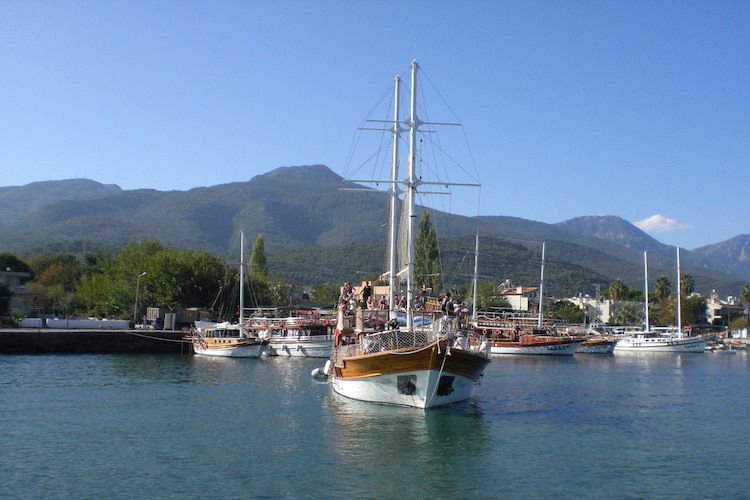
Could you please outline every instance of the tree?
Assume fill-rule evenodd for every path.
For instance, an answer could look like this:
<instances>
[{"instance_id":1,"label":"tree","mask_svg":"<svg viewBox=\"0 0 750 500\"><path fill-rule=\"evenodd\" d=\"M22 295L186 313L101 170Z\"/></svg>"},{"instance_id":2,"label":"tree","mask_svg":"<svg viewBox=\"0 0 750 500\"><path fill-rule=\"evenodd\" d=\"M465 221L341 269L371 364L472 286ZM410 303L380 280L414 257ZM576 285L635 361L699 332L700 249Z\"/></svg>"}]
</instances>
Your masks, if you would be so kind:
<instances>
[{"instance_id":1,"label":"tree","mask_svg":"<svg viewBox=\"0 0 750 500\"><path fill-rule=\"evenodd\" d=\"M40 256L30 259L29 264L34 274L34 280L26 286L36 296L37 304L43 312L50 312L54 314L62 310L67 315L75 304L74 292L83 272L82 264L73 254L65 253L50 257Z\"/></svg>"},{"instance_id":2,"label":"tree","mask_svg":"<svg viewBox=\"0 0 750 500\"><path fill-rule=\"evenodd\" d=\"M634 304L627 303L622 305L610 318L609 325L628 326L635 326L643 324L644 312L642 306L638 306Z\"/></svg>"},{"instance_id":3,"label":"tree","mask_svg":"<svg viewBox=\"0 0 750 500\"><path fill-rule=\"evenodd\" d=\"M623 300L627 297L628 293L628 288L619 278L610 284L609 289L610 295L613 300Z\"/></svg>"},{"instance_id":4,"label":"tree","mask_svg":"<svg viewBox=\"0 0 750 500\"><path fill-rule=\"evenodd\" d=\"M684 300L681 308L683 324L688 325L698 325L706 323L706 298L701 296L693 295Z\"/></svg>"},{"instance_id":5,"label":"tree","mask_svg":"<svg viewBox=\"0 0 750 500\"><path fill-rule=\"evenodd\" d=\"M652 324L657 325L676 325L676 298L671 295L662 300L658 300L650 305L649 317Z\"/></svg>"},{"instance_id":6,"label":"tree","mask_svg":"<svg viewBox=\"0 0 750 500\"><path fill-rule=\"evenodd\" d=\"M311 299L313 303L335 305L340 294L340 285L327 283L325 284L316 284L312 291Z\"/></svg>"},{"instance_id":7,"label":"tree","mask_svg":"<svg viewBox=\"0 0 750 500\"><path fill-rule=\"evenodd\" d=\"M655 280L655 289L656 297L657 301L663 301L668 298L671 294L671 282L666 276L662 275Z\"/></svg>"},{"instance_id":8,"label":"tree","mask_svg":"<svg viewBox=\"0 0 750 500\"><path fill-rule=\"evenodd\" d=\"M555 316L561 320L568 323L583 323L584 311L573 303L567 300L561 300L555 303L554 308Z\"/></svg>"},{"instance_id":9,"label":"tree","mask_svg":"<svg viewBox=\"0 0 750 500\"><path fill-rule=\"evenodd\" d=\"M31 269L26 263L19 259L15 255L8 253L0 253L0 271L25 272L32 273Z\"/></svg>"},{"instance_id":10,"label":"tree","mask_svg":"<svg viewBox=\"0 0 750 500\"><path fill-rule=\"evenodd\" d=\"M265 253L264 239L263 234L259 234L253 246L250 258L250 271L249 273L252 279L256 280L268 276L267 261Z\"/></svg>"},{"instance_id":11,"label":"tree","mask_svg":"<svg viewBox=\"0 0 750 500\"><path fill-rule=\"evenodd\" d=\"M430 221L429 213L425 211L420 218L419 222L417 235L415 240L414 261L414 265L415 285L419 287L425 285L429 288L434 289L439 269L439 256L436 232Z\"/></svg>"},{"instance_id":12,"label":"tree","mask_svg":"<svg viewBox=\"0 0 750 500\"><path fill-rule=\"evenodd\" d=\"M680 288L681 296L686 297L693 292L695 287L695 283L694 279L691 275L687 274L682 274L680 278Z\"/></svg>"},{"instance_id":13,"label":"tree","mask_svg":"<svg viewBox=\"0 0 750 500\"><path fill-rule=\"evenodd\" d=\"M139 304L170 308L193 307L209 308L221 287L226 287L227 270L222 260L210 253L166 248L154 240L144 240L137 242L132 242L115 255L103 256L97 260L96 271L81 280L76 289L76 297L86 313L127 318L132 317L136 294L139 294Z\"/></svg>"}]
</instances>

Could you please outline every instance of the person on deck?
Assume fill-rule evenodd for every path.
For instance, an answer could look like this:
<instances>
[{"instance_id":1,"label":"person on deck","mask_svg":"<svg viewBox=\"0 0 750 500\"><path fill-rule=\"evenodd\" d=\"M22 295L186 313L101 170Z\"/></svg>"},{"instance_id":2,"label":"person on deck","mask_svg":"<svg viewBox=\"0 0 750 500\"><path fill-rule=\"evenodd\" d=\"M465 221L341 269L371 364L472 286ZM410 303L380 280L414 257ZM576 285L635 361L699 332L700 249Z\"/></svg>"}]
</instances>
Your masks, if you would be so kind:
<instances>
[{"instance_id":1,"label":"person on deck","mask_svg":"<svg viewBox=\"0 0 750 500\"><path fill-rule=\"evenodd\" d=\"M372 295L373 290L371 284L371 282L370 281L366 281L365 285L362 290L362 298L363 304L367 305L368 310L372 308L368 305Z\"/></svg>"}]
</instances>

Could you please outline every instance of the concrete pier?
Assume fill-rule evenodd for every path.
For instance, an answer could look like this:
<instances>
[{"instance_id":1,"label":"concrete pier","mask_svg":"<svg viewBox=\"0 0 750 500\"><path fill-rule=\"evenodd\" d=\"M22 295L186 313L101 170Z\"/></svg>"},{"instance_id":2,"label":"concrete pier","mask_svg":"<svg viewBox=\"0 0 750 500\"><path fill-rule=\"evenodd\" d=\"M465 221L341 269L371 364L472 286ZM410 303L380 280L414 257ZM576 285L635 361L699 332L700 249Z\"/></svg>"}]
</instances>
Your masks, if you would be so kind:
<instances>
[{"instance_id":1,"label":"concrete pier","mask_svg":"<svg viewBox=\"0 0 750 500\"><path fill-rule=\"evenodd\" d=\"M77 329L57 330L45 329L0 329L0 354L78 354L127 353L151 353L192 354L191 344L183 339L188 332L176 331L145 330L91 330Z\"/></svg>"}]
</instances>

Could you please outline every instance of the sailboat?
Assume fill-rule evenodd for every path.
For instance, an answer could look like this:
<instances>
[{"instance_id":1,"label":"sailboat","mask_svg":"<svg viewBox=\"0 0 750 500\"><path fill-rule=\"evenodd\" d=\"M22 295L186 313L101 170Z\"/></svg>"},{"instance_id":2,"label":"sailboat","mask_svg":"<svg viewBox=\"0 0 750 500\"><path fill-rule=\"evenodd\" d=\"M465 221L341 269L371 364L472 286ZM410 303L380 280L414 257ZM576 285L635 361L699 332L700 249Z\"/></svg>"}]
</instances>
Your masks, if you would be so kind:
<instances>
[{"instance_id":1,"label":"sailboat","mask_svg":"<svg viewBox=\"0 0 750 500\"><path fill-rule=\"evenodd\" d=\"M239 323L224 322L211 324L196 322L192 337L192 345L195 354L202 356L252 358L259 358L267 342L255 336L249 335L243 312L244 308L244 232L240 233L240 257L239 290L240 303L239 312Z\"/></svg>"},{"instance_id":2,"label":"sailboat","mask_svg":"<svg viewBox=\"0 0 750 500\"><path fill-rule=\"evenodd\" d=\"M648 290L648 266L647 253L644 251L644 282L645 328L641 331L620 339L615 346L614 352L659 352L692 353L704 352L707 344L706 340L701 336L687 336L683 334L681 320L681 295L680 272L680 248L677 246L677 306L676 310L677 322L677 328L651 328L649 321Z\"/></svg>"},{"instance_id":3,"label":"sailboat","mask_svg":"<svg viewBox=\"0 0 750 500\"><path fill-rule=\"evenodd\" d=\"M395 114L392 122L393 156L389 181L351 181L363 183L383 183L390 186L389 197L390 212L389 233L388 310L374 311L365 315L360 307L351 312L343 301L338 308L333 352L323 371L328 377L334 392L354 400L427 409L468 400L490 360L486 351L472 342L473 332L460 330L454 322L447 320L439 309L415 311L414 246L415 197L420 186L433 183L424 181L416 172L417 127L428 124L416 118L418 62L412 61L411 68L410 118L402 122L399 112L400 76L395 79ZM408 126L409 140L409 159L406 179L398 180L398 140L404 124ZM404 238L397 238L396 211L398 200L398 186L404 186L403 219ZM400 276L405 276L406 305L403 318L399 318L395 294L402 284ZM405 238L407 256L402 273L397 272L397 242Z\"/></svg>"},{"instance_id":4,"label":"sailboat","mask_svg":"<svg viewBox=\"0 0 750 500\"><path fill-rule=\"evenodd\" d=\"M491 354L503 355L510 354L559 356L572 356L584 340L583 338L557 335L553 328L544 326L542 313L543 309L545 248L546 244L542 244L538 315L535 324L531 317L517 318L515 314L499 313L484 313L476 317L471 327L487 336Z\"/></svg>"}]
</instances>

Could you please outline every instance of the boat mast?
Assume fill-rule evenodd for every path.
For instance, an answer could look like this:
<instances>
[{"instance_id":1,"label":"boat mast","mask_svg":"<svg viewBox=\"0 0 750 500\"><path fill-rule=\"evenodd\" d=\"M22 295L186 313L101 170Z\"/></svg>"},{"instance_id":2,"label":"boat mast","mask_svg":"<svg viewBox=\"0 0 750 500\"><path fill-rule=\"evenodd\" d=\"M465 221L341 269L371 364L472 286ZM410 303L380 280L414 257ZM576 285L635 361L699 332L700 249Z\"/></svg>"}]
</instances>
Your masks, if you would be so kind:
<instances>
[{"instance_id":1,"label":"boat mast","mask_svg":"<svg viewBox=\"0 0 750 500\"><path fill-rule=\"evenodd\" d=\"M406 207L408 216L407 238L408 250L407 279L406 287L407 305L406 309L407 313L406 323L407 329L412 329L413 325L413 297L414 267L414 252L415 246L414 237L415 221L414 204L415 192L417 187L416 182L415 170L416 166L416 140L417 130L419 125L416 114L417 73L418 67L416 60L411 63L411 97L409 127L409 151L407 185L405 196Z\"/></svg>"},{"instance_id":2,"label":"boat mast","mask_svg":"<svg viewBox=\"0 0 750 500\"><path fill-rule=\"evenodd\" d=\"M645 329L644 331L648 332L650 328L649 317L648 289L648 266L647 253L648 252L644 251L644 298L645 320Z\"/></svg>"},{"instance_id":3,"label":"boat mast","mask_svg":"<svg viewBox=\"0 0 750 500\"><path fill-rule=\"evenodd\" d=\"M244 231L241 231L240 236L240 262L239 285L239 314L240 336L244 337L245 333L244 328Z\"/></svg>"},{"instance_id":4,"label":"boat mast","mask_svg":"<svg viewBox=\"0 0 750 500\"><path fill-rule=\"evenodd\" d=\"M541 265L540 281L539 294L538 320L538 329L541 329L542 325L543 299L544 270L545 254L545 248L546 242L542 242Z\"/></svg>"},{"instance_id":5,"label":"boat mast","mask_svg":"<svg viewBox=\"0 0 750 500\"><path fill-rule=\"evenodd\" d=\"M681 339L682 337L681 312L681 291L680 268L680 247L678 246L676 251L677 251L676 263L677 267L677 299L676 312L677 316L678 338Z\"/></svg>"},{"instance_id":6,"label":"boat mast","mask_svg":"<svg viewBox=\"0 0 750 500\"><path fill-rule=\"evenodd\" d=\"M476 308L477 298L478 267L479 241L479 234L477 233L475 240L475 252L473 280L472 313L472 319L476 319L476 314L477 306Z\"/></svg>"},{"instance_id":7,"label":"boat mast","mask_svg":"<svg viewBox=\"0 0 750 500\"><path fill-rule=\"evenodd\" d=\"M399 138L401 130L399 121L400 117L399 99L400 85L401 80L399 75L395 77L395 89L394 94L395 98L393 128L393 152L391 170L390 218L389 225L389 266L390 270L389 277L389 311L396 311L395 294L397 287L397 223L398 189L398 172Z\"/></svg>"}]
</instances>

